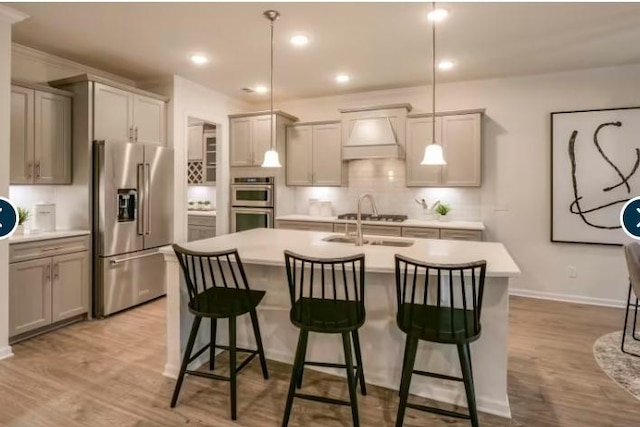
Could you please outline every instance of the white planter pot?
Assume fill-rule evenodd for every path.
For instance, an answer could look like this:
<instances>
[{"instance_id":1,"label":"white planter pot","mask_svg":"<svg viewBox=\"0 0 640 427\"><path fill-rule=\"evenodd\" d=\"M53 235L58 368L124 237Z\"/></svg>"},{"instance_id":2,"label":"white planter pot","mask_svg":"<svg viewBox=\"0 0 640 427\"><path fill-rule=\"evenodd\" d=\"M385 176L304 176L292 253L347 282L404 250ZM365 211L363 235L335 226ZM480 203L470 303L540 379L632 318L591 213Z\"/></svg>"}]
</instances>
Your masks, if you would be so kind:
<instances>
[{"instance_id":1,"label":"white planter pot","mask_svg":"<svg viewBox=\"0 0 640 427\"><path fill-rule=\"evenodd\" d=\"M15 230L13 234L16 235L24 235L24 225L18 225Z\"/></svg>"},{"instance_id":2,"label":"white planter pot","mask_svg":"<svg viewBox=\"0 0 640 427\"><path fill-rule=\"evenodd\" d=\"M451 219L450 215L439 215L438 218L439 221L446 222L451 220Z\"/></svg>"}]
</instances>

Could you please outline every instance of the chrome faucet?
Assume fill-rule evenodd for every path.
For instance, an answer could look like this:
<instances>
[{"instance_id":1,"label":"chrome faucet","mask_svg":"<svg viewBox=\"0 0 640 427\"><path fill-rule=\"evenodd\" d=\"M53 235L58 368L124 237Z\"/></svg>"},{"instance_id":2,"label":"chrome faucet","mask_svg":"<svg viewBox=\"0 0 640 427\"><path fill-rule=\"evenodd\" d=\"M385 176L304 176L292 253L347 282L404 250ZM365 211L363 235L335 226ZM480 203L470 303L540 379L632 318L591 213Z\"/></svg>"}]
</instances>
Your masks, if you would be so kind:
<instances>
[{"instance_id":1,"label":"chrome faucet","mask_svg":"<svg viewBox=\"0 0 640 427\"><path fill-rule=\"evenodd\" d=\"M357 206L356 230L355 243L356 246L362 246L364 242L362 230L362 220L361 216L362 212L362 203L364 199L368 199L370 203L372 211L372 217L378 217L378 212L372 195L368 193L363 193L359 198Z\"/></svg>"}]
</instances>

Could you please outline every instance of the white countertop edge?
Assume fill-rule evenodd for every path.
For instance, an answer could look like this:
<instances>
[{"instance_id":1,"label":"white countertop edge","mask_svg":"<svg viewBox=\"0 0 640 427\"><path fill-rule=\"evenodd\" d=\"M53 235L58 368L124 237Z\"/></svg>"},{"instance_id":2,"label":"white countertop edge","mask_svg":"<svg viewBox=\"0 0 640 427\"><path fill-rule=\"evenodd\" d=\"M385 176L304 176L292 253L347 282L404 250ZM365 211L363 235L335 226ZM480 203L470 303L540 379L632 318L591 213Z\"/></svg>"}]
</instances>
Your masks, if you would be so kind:
<instances>
[{"instance_id":1,"label":"white countertop edge","mask_svg":"<svg viewBox=\"0 0 640 427\"><path fill-rule=\"evenodd\" d=\"M454 220L446 221L410 219L403 222L362 221L363 224L370 225L395 226L400 227L418 227L427 228L450 229L460 229L467 230L484 231L486 228L482 222L474 221L458 221ZM335 216L328 217L318 216L313 216L300 214L277 216L276 221L301 221L331 223L337 223L341 224L348 223L356 223L352 220L340 220Z\"/></svg>"},{"instance_id":2,"label":"white countertop edge","mask_svg":"<svg viewBox=\"0 0 640 427\"><path fill-rule=\"evenodd\" d=\"M189 216L199 216L212 217L216 217L217 213L216 210L207 211L189 210L188 213Z\"/></svg>"},{"instance_id":3,"label":"white countertop edge","mask_svg":"<svg viewBox=\"0 0 640 427\"><path fill-rule=\"evenodd\" d=\"M55 230L57 231L46 232L42 232L26 233L22 235L12 235L9 239L9 244L16 244L23 243L56 239L73 237L86 236L91 234L91 230Z\"/></svg>"}]
</instances>

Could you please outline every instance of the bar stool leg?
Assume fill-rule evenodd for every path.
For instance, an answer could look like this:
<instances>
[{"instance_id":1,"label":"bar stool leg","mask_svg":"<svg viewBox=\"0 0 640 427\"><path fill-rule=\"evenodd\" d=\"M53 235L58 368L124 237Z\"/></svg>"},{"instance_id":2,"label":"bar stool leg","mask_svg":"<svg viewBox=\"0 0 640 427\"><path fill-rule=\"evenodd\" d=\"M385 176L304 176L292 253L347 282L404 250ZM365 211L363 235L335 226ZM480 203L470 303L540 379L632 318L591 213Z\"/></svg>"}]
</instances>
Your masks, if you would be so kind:
<instances>
[{"instance_id":1,"label":"bar stool leg","mask_svg":"<svg viewBox=\"0 0 640 427\"><path fill-rule=\"evenodd\" d=\"M343 345L344 349L348 383L350 398L353 422L354 427L359 427L359 420L358 409L357 394L356 383L353 366L351 343L351 339L348 332L342 333Z\"/></svg>"},{"instance_id":2,"label":"bar stool leg","mask_svg":"<svg viewBox=\"0 0 640 427\"><path fill-rule=\"evenodd\" d=\"M308 336L308 331L300 330L298 343L294 360L287 399L282 423L282 427L287 427L291 413L295 392L296 384L301 377L304 366L303 361L306 351Z\"/></svg>"},{"instance_id":3,"label":"bar stool leg","mask_svg":"<svg viewBox=\"0 0 640 427\"><path fill-rule=\"evenodd\" d=\"M479 427L478 415L477 412L475 395L474 384L472 373L470 349L468 344L457 344L458 352L463 375L465 389L467 398L469 413L471 420L472 427Z\"/></svg>"},{"instance_id":4,"label":"bar stool leg","mask_svg":"<svg viewBox=\"0 0 640 427\"><path fill-rule=\"evenodd\" d=\"M210 359L209 368L212 372L215 368L216 345L217 325L217 319L211 317L210 336Z\"/></svg>"},{"instance_id":5,"label":"bar stool leg","mask_svg":"<svg viewBox=\"0 0 640 427\"><path fill-rule=\"evenodd\" d=\"M356 359L356 363L358 367L358 376L360 384L361 394L366 397L367 394L363 369L363 363L362 359L360 343L358 331L356 330L352 332L354 344Z\"/></svg>"},{"instance_id":6,"label":"bar stool leg","mask_svg":"<svg viewBox=\"0 0 640 427\"><path fill-rule=\"evenodd\" d=\"M301 390L302 386L304 373L304 369L306 358L306 347L305 345L304 351L302 355L302 359L301 361L302 367L296 381L296 388Z\"/></svg>"},{"instance_id":7,"label":"bar stool leg","mask_svg":"<svg viewBox=\"0 0 640 427\"><path fill-rule=\"evenodd\" d=\"M402 377L404 372L407 361L408 350L408 346L406 342L405 345L403 356L403 363L401 373L401 380L402 382ZM400 396L402 388L401 385L398 391L398 395Z\"/></svg>"},{"instance_id":8,"label":"bar stool leg","mask_svg":"<svg viewBox=\"0 0 640 427\"><path fill-rule=\"evenodd\" d=\"M402 427L404 419L408 398L411 380L418 346L418 339L407 336L405 351L406 356L404 364L400 389L400 399L396 421L396 427Z\"/></svg>"},{"instance_id":9,"label":"bar stool leg","mask_svg":"<svg viewBox=\"0 0 640 427\"><path fill-rule=\"evenodd\" d=\"M265 380L269 379L269 376L267 368L266 359L263 347L257 314L255 310L251 310L250 315L253 328L261 365L263 376Z\"/></svg>"},{"instance_id":10,"label":"bar stool leg","mask_svg":"<svg viewBox=\"0 0 640 427\"><path fill-rule=\"evenodd\" d=\"M237 420L237 401L236 403L237 388L236 355L236 317L229 317L229 346L230 352L229 356L230 358L230 383L231 405L231 420Z\"/></svg>"},{"instance_id":11,"label":"bar stool leg","mask_svg":"<svg viewBox=\"0 0 640 427\"><path fill-rule=\"evenodd\" d=\"M170 406L171 408L175 408L178 398L180 391L189 362L198 332L199 328L202 318L197 316L193 320L191 331L188 340L177 381L174 390Z\"/></svg>"}]
</instances>

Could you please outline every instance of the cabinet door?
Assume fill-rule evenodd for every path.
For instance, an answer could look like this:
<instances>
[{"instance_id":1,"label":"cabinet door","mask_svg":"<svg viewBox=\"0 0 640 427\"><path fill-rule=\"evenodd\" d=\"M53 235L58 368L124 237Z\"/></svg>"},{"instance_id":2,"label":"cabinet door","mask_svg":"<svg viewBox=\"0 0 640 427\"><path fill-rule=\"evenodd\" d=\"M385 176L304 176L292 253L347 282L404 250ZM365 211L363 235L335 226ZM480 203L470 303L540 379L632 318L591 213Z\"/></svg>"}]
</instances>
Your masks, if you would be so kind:
<instances>
[{"instance_id":1,"label":"cabinet door","mask_svg":"<svg viewBox=\"0 0 640 427\"><path fill-rule=\"evenodd\" d=\"M49 325L52 321L51 300L51 259L47 258L10 264L9 281L9 335L14 336Z\"/></svg>"},{"instance_id":2,"label":"cabinet door","mask_svg":"<svg viewBox=\"0 0 640 427\"><path fill-rule=\"evenodd\" d=\"M318 125L313 127L313 184L321 186L338 186L342 185L342 174L343 168L342 157L341 134L341 128L339 124L327 124L325 125Z\"/></svg>"},{"instance_id":3,"label":"cabinet door","mask_svg":"<svg viewBox=\"0 0 640 427\"><path fill-rule=\"evenodd\" d=\"M129 92L98 83L94 83L94 140L108 140L133 141L133 94Z\"/></svg>"},{"instance_id":4,"label":"cabinet door","mask_svg":"<svg viewBox=\"0 0 640 427\"><path fill-rule=\"evenodd\" d=\"M53 276L52 287L52 322L55 322L86 313L88 310L88 300L89 258L87 251L73 254L58 256L52 258L52 272Z\"/></svg>"},{"instance_id":5,"label":"cabinet door","mask_svg":"<svg viewBox=\"0 0 640 427\"><path fill-rule=\"evenodd\" d=\"M441 186L442 166L428 166L420 164L424 156L425 147L432 142L432 127L434 122L432 117L423 117L419 118L411 118L407 120L406 161L406 185L422 187L431 186ZM440 143L440 121L438 117L435 124L436 126L436 140ZM444 158L448 160L446 150Z\"/></svg>"},{"instance_id":6,"label":"cabinet door","mask_svg":"<svg viewBox=\"0 0 640 427\"><path fill-rule=\"evenodd\" d=\"M476 230L449 229L441 229L440 234L440 238L444 240L454 240L477 241L482 241L482 231Z\"/></svg>"},{"instance_id":7,"label":"cabinet door","mask_svg":"<svg viewBox=\"0 0 640 427\"><path fill-rule=\"evenodd\" d=\"M205 149L204 154L204 177L205 183L214 184L217 180L217 134L205 133L204 138L204 145Z\"/></svg>"},{"instance_id":8,"label":"cabinet door","mask_svg":"<svg viewBox=\"0 0 640 427\"><path fill-rule=\"evenodd\" d=\"M165 102L160 100L139 95L133 95L133 113L134 141L141 143L153 143L161 145L165 145L165 133L166 123Z\"/></svg>"},{"instance_id":9,"label":"cabinet door","mask_svg":"<svg viewBox=\"0 0 640 427\"><path fill-rule=\"evenodd\" d=\"M401 237L401 227L399 226L367 225L362 225L362 229L363 235L373 235L386 236ZM347 233L356 232L357 228L356 224L349 223L347 227ZM334 226L334 230L338 231L339 230L344 230L344 226L342 224L336 229ZM338 225L339 223L335 224Z\"/></svg>"},{"instance_id":10,"label":"cabinet door","mask_svg":"<svg viewBox=\"0 0 640 427\"><path fill-rule=\"evenodd\" d=\"M289 186L308 186L313 184L313 126L296 126L287 128L286 153L286 184Z\"/></svg>"},{"instance_id":11,"label":"cabinet door","mask_svg":"<svg viewBox=\"0 0 640 427\"><path fill-rule=\"evenodd\" d=\"M264 159L265 152L269 150L271 143L270 135L271 125L271 118L269 115L263 116L252 117L252 142L253 164L255 166L260 166ZM273 123L275 128L277 118L273 117ZM274 133L274 146L276 143L276 137Z\"/></svg>"},{"instance_id":12,"label":"cabinet door","mask_svg":"<svg viewBox=\"0 0 640 427\"><path fill-rule=\"evenodd\" d=\"M442 141L444 154L447 165L443 167L443 185L455 187L476 186L481 186L481 120L482 114L473 114L446 116L442 116Z\"/></svg>"},{"instance_id":13,"label":"cabinet door","mask_svg":"<svg viewBox=\"0 0 640 427\"><path fill-rule=\"evenodd\" d=\"M10 184L25 184L32 183L34 170L34 90L16 86L12 86L11 91L10 136Z\"/></svg>"},{"instance_id":14,"label":"cabinet door","mask_svg":"<svg viewBox=\"0 0 640 427\"><path fill-rule=\"evenodd\" d=\"M67 96L35 91L35 183L44 184L71 184L72 167L71 124L71 99Z\"/></svg>"},{"instance_id":15,"label":"cabinet door","mask_svg":"<svg viewBox=\"0 0 640 427\"><path fill-rule=\"evenodd\" d=\"M428 239L440 239L440 229L436 228L416 227L402 227L402 237L410 237Z\"/></svg>"},{"instance_id":16,"label":"cabinet door","mask_svg":"<svg viewBox=\"0 0 640 427\"><path fill-rule=\"evenodd\" d=\"M203 125L198 125L196 126L189 126L188 131L188 161L201 161L204 159L203 150Z\"/></svg>"},{"instance_id":17,"label":"cabinet door","mask_svg":"<svg viewBox=\"0 0 640 427\"><path fill-rule=\"evenodd\" d=\"M252 154L251 127L251 120L250 116L245 118L236 118L230 120L230 140L231 166L251 166L253 163Z\"/></svg>"}]
</instances>

